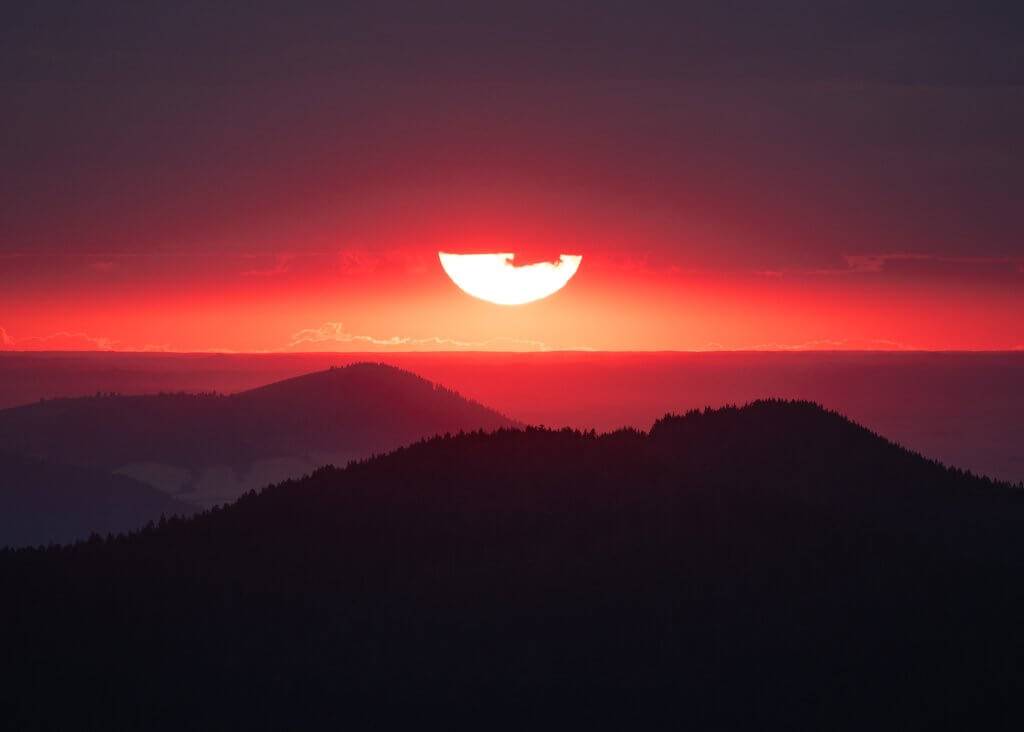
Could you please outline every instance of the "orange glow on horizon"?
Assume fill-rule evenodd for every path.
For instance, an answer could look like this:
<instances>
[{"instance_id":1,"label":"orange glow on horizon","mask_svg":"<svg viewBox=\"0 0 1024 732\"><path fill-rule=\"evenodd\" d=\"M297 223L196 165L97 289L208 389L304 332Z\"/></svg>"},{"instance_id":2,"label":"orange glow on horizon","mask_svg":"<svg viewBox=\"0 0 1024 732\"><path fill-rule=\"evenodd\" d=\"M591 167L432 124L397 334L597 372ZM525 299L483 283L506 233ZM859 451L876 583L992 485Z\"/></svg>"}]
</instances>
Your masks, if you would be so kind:
<instances>
[{"instance_id":1,"label":"orange glow on horizon","mask_svg":"<svg viewBox=\"0 0 1024 732\"><path fill-rule=\"evenodd\" d=\"M178 271L141 271L150 264L126 258L62 289L39 294L0 291L0 350L326 351L519 350L591 349L596 350L1011 350L1024 344L1024 304L1013 280L1003 284L932 275L897 281L883 272L774 275L745 272L685 270L650 262L627 260L603 250L588 255L588 266L573 278L572 286L523 307L499 307L460 293L437 266L434 252L381 252L362 255L296 256L288 260L214 259L179 263Z\"/></svg>"}]
</instances>

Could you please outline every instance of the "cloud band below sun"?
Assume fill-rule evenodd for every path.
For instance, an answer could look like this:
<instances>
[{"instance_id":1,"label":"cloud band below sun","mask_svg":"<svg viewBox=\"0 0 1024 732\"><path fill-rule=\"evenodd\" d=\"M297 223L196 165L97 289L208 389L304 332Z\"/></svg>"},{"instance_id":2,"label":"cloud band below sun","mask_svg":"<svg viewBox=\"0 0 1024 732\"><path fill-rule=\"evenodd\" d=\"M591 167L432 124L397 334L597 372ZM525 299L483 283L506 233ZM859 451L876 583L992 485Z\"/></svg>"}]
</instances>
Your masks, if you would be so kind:
<instances>
[{"instance_id":1,"label":"cloud band below sun","mask_svg":"<svg viewBox=\"0 0 1024 732\"><path fill-rule=\"evenodd\" d=\"M394 336L383 338L367 335L349 333L340 322L328 322L318 328L304 329L294 334L288 346L290 350L309 348L316 350L337 348L338 344L354 344L361 347L427 350L495 350L524 351L545 351L554 350L552 346L541 341L503 337L497 337L481 341L468 341L436 336L418 338L402 336ZM586 348L576 347L571 350L590 350Z\"/></svg>"}]
</instances>

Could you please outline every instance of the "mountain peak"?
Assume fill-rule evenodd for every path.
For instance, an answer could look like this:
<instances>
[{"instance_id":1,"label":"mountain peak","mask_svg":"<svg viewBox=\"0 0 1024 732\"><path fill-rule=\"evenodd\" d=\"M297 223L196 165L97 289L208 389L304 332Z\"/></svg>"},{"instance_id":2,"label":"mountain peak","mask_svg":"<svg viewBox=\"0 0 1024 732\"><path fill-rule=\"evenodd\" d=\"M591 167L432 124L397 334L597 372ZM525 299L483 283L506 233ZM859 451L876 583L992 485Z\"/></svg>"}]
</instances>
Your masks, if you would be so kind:
<instances>
[{"instance_id":1,"label":"mountain peak","mask_svg":"<svg viewBox=\"0 0 1024 732\"><path fill-rule=\"evenodd\" d=\"M515 424L510 419L480 404L405 370L384 364L358 363L308 374L231 395L170 394L52 400L0 411L0 443L11 450L57 462L122 473L206 507L231 500L250 490L290 477L298 477L326 463L343 464L368 455L382 453L430 435L479 429L492 430Z\"/></svg>"}]
</instances>

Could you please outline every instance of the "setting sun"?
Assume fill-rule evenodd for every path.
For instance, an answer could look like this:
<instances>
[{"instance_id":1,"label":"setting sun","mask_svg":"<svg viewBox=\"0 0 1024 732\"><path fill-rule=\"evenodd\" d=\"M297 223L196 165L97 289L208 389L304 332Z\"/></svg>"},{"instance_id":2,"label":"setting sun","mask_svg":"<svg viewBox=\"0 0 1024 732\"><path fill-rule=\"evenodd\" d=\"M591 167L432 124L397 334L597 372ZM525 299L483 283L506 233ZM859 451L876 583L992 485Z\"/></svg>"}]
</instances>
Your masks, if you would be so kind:
<instances>
[{"instance_id":1,"label":"setting sun","mask_svg":"<svg viewBox=\"0 0 1024 732\"><path fill-rule=\"evenodd\" d=\"M463 255L439 252L439 259L445 272L459 288L471 296L500 305L521 305L547 297L563 288L577 271L582 259L580 255L560 255L557 262L541 262L517 267L513 262L515 255L511 253L469 254Z\"/></svg>"}]
</instances>

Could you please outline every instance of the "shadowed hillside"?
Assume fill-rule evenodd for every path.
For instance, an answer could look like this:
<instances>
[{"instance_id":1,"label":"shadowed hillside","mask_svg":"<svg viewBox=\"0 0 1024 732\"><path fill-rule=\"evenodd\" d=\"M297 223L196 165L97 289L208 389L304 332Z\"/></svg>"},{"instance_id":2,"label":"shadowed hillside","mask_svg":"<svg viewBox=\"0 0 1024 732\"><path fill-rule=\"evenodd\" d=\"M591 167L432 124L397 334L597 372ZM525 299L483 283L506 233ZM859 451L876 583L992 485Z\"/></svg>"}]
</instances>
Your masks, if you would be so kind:
<instances>
[{"instance_id":1,"label":"shadowed hillside","mask_svg":"<svg viewBox=\"0 0 1024 732\"><path fill-rule=\"evenodd\" d=\"M765 397L796 398L823 404L894 440L944 462L1014 483L1024 479L1024 374L1024 353L937 352L647 352L629 353L583 352L483 353L445 352L280 354L191 354L90 352L68 353L20 353L0 351L0 408L30 403L45 397L79 396L114 390L129 394L213 390L230 393L347 363L381 360L448 386L523 423L604 431L629 426L646 429L669 409L681 410L742 403Z\"/></svg>"},{"instance_id":2,"label":"shadowed hillside","mask_svg":"<svg viewBox=\"0 0 1024 732\"><path fill-rule=\"evenodd\" d=\"M543 725L564 714L576 724L659 715L679 726L742 728L811 722L819 728L868 728L882 721L908 730L1012 714L1020 677L1024 507L1022 490L943 468L809 403L771 402L664 418L649 432L586 433L529 429L434 438L343 469L327 468L191 519L169 521L130 536L45 551L0 554L0 579L10 598L0 606L0 623L10 633L7 716L24 726L43 720L65 727L278 728L471 718L481 725L512 719Z\"/></svg>"},{"instance_id":3,"label":"shadowed hillside","mask_svg":"<svg viewBox=\"0 0 1024 732\"><path fill-rule=\"evenodd\" d=\"M247 490L289 477L300 476L329 461L344 465L348 460L383 452L424 437L462 430L492 429L513 424L499 414L406 371L389 366L362 363L301 376L235 395L177 393L139 396L97 395L89 398L55 399L0 411L0 443L13 452L122 473L203 507L232 500Z\"/></svg>"},{"instance_id":4,"label":"shadowed hillside","mask_svg":"<svg viewBox=\"0 0 1024 732\"><path fill-rule=\"evenodd\" d=\"M19 455L0 453L0 546L10 545L14 546L69 542L87 537L94 532L100 534L124 532L137 529L155 517L192 514L195 509L152 488L124 476L111 475L99 470L57 464Z\"/></svg>"}]
</instances>

